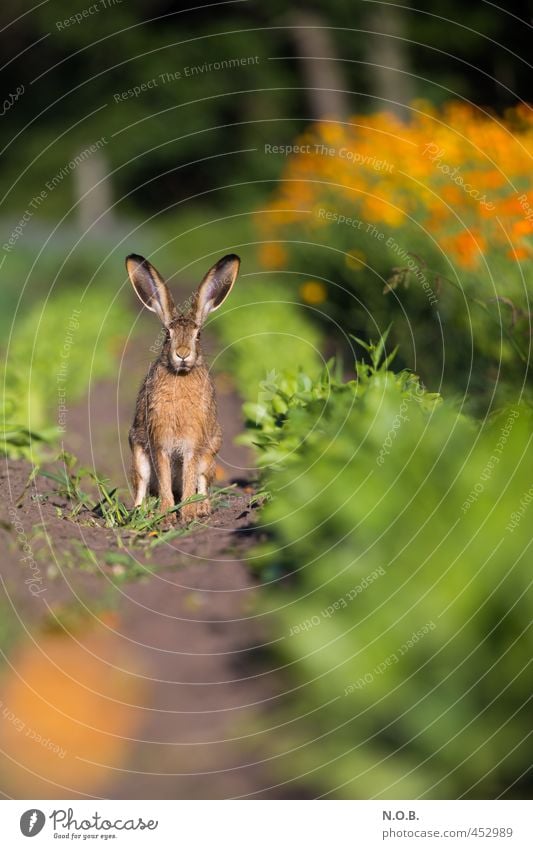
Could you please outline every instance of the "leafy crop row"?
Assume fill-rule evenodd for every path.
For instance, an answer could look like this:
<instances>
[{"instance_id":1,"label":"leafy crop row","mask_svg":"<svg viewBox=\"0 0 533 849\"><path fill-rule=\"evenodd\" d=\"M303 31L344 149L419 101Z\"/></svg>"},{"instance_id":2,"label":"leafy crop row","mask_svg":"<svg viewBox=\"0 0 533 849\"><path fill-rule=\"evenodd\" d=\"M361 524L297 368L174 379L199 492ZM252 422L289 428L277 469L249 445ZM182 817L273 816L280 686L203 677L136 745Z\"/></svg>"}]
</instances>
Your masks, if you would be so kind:
<instances>
[{"instance_id":1,"label":"leafy crop row","mask_svg":"<svg viewBox=\"0 0 533 849\"><path fill-rule=\"evenodd\" d=\"M427 798L520 796L520 777L529 768L526 742L530 729L530 623L533 615L527 510L533 501L531 470L532 409L515 405L481 424L463 415L458 406L426 392L416 376L406 371L393 373L382 346L367 346L371 362L358 366L357 379L346 382L328 373L316 382L302 375L295 384L285 380L262 406L248 405L248 440L256 444L270 498L261 517L270 542L255 549L252 562L268 585L266 607L277 623L276 660L287 676L287 694L278 704L274 741L281 780L305 779L317 792L338 797Z\"/></svg>"}]
</instances>

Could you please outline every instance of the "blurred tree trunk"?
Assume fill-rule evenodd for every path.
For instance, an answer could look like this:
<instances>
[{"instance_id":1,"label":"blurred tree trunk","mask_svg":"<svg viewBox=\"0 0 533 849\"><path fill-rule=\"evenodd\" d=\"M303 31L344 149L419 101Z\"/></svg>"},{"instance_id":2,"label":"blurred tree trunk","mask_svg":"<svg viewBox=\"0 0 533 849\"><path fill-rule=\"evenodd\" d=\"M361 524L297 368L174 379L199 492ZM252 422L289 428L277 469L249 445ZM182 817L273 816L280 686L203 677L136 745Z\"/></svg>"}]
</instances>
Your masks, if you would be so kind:
<instances>
[{"instance_id":1,"label":"blurred tree trunk","mask_svg":"<svg viewBox=\"0 0 533 849\"><path fill-rule=\"evenodd\" d=\"M365 38L365 51L368 67L370 90L377 101L377 108L393 111L401 120L406 120L409 115L408 105L415 95L412 79L407 72L412 71L405 39L407 35L404 9L390 4L385 8L378 6L370 9L365 17L363 28L373 34Z\"/></svg>"},{"instance_id":2,"label":"blurred tree trunk","mask_svg":"<svg viewBox=\"0 0 533 849\"><path fill-rule=\"evenodd\" d=\"M293 32L297 51L301 60L303 77L306 86L313 116L317 120L327 119L342 120L346 118L349 112L346 94L346 82L339 62L337 62L337 52L329 29L324 28L324 19L315 13L299 11L291 13L288 20Z\"/></svg>"},{"instance_id":3,"label":"blurred tree trunk","mask_svg":"<svg viewBox=\"0 0 533 849\"><path fill-rule=\"evenodd\" d=\"M79 224L82 232L86 233L93 224L92 232L101 232L109 229L112 219L111 207L112 203L112 190L107 157L101 150L97 150L86 159L79 163L73 172L75 197Z\"/></svg>"}]
</instances>

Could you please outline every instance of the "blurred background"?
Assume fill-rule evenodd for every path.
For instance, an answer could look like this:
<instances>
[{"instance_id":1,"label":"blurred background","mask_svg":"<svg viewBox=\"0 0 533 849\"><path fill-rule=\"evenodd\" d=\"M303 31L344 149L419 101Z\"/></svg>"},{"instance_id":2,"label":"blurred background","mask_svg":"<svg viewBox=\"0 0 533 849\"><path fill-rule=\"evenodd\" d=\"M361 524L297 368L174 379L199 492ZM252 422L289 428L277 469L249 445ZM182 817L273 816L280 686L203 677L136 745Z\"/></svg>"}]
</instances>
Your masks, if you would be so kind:
<instances>
[{"instance_id":1,"label":"blurred background","mask_svg":"<svg viewBox=\"0 0 533 849\"><path fill-rule=\"evenodd\" d=\"M526 742L531 732L528 633L533 602L526 567L531 479L531 270L533 211L529 45L532 4L523 0L507 11L488 3L426 2L423 9L377 0L319 0L299 10L286 3L231 0L183 10L168 2L50 0L27 10L7 0L0 11L3 69L0 329L3 358L2 434L5 542L0 787L6 797L213 797L519 797L532 791ZM149 257L183 301L218 257L232 251L242 256L242 273L229 301L209 324L207 341L226 435L217 476L220 485L235 481L250 514L222 505L225 532L157 548L159 571L132 537L100 522L75 524L67 506L80 491L30 479L34 467L68 450L129 502L127 432L138 386L160 343L158 323L142 313L125 275L124 257L133 251ZM63 455L60 474L77 474Z\"/></svg>"},{"instance_id":2,"label":"blurred background","mask_svg":"<svg viewBox=\"0 0 533 849\"><path fill-rule=\"evenodd\" d=\"M508 332L512 330L522 350L528 343L528 319L524 312L524 260L529 259L528 203L517 200L529 189L529 147L520 137L530 129L529 110L514 112L507 119L519 136L516 142L501 120L528 97L528 66L522 58L527 29L516 22L529 17L528 3L518 4L511 16L481 2L470 7L430 5L421 12L402 5L369 2L310 4L302 14L275 4L267 10L254 2L219 3L186 11L168 6L102 2L76 9L54 0L19 18L14 5L5 3L1 36L5 53L2 158L5 177L1 214L6 237L3 268L5 305L26 311L41 286L56 293L83 282L93 290L103 277L117 279L121 255L133 249L159 256L167 274L179 272L205 254L229 243L242 245L247 273L276 270L276 278L297 298L308 276L326 286L305 291L317 324L342 318L347 330L380 332L393 320L401 363L418 369L426 381L465 393L484 410L500 377L493 358L520 384L523 368L510 363ZM417 263L425 282L407 290L409 262ZM337 222L340 216L365 222L358 228ZM304 154L287 154L304 137ZM506 268L492 247L499 240ZM390 279L394 288L385 299L381 291ZM485 300L485 316L470 298ZM377 225L384 237L367 231L368 224ZM325 143L336 153L314 153ZM383 116L368 124L364 116Z\"/></svg>"}]
</instances>

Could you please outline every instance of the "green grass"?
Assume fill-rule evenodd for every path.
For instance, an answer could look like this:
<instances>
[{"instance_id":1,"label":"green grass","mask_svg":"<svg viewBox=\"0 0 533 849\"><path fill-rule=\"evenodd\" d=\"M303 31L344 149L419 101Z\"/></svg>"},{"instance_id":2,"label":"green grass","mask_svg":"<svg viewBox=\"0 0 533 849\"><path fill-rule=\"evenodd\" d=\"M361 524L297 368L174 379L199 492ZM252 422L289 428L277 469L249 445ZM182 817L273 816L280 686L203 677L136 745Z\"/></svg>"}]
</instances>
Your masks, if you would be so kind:
<instances>
[{"instance_id":1,"label":"green grass","mask_svg":"<svg viewBox=\"0 0 533 849\"><path fill-rule=\"evenodd\" d=\"M183 506L205 500L207 496L195 495L183 500L166 512L159 512L159 498L148 497L140 507L129 508L124 501L117 487L112 486L107 478L99 475L92 469L78 464L77 458L67 452L61 452L52 471L35 465L29 479L26 490L38 474L56 484L55 493L69 502L69 509L61 514L72 521L94 525L127 534L128 540L147 542L147 548L151 550L162 543L187 534L205 523L194 521L180 527L165 528L165 521L180 511ZM209 496L213 509L227 506L235 495L235 484L224 487L215 487Z\"/></svg>"}]
</instances>

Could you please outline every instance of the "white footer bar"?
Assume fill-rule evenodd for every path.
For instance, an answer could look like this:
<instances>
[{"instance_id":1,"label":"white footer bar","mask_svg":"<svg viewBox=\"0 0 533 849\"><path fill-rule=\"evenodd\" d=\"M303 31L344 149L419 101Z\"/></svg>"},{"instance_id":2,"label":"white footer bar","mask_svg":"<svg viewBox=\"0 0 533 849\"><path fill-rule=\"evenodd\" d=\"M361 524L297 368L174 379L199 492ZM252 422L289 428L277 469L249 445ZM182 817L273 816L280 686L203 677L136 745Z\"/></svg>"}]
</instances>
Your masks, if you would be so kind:
<instances>
[{"instance_id":1,"label":"white footer bar","mask_svg":"<svg viewBox=\"0 0 533 849\"><path fill-rule=\"evenodd\" d=\"M518 801L170 801L141 800L93 801L9 801L0 802L1 845L7 847L47 847L67 844L126 847L180 847L213 849L226 846L232 849L280 849L297 845L305 849L324 849L336 846L348 849L370 849L374 847L469 848L478 847L516 849L530 849L533 845L530 819L531 803Z\"/></svg>"}]
</instances>

